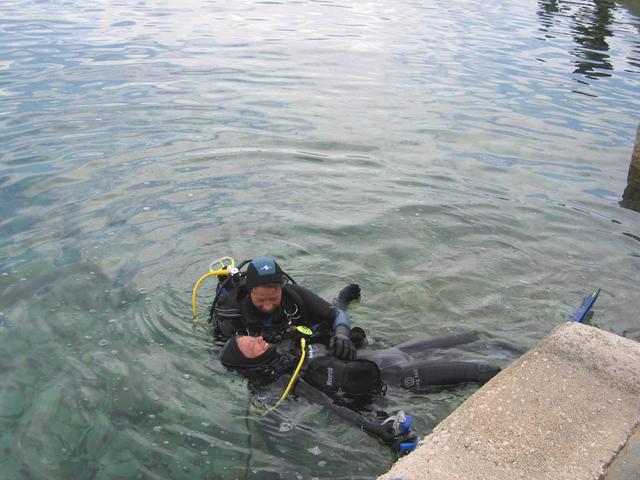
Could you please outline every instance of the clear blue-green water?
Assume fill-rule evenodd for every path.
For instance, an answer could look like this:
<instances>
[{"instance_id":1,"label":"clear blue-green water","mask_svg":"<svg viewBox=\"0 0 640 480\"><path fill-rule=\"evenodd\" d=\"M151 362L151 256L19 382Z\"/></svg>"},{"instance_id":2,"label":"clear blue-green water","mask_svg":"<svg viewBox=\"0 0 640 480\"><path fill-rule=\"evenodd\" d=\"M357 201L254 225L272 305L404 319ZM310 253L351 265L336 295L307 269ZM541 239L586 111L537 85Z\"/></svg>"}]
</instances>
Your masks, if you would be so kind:
<instances>
[{"instance_id":1,"label":"clear blue-green water","mask_svg":"<svg viewBox=\"0 0 640 480\"><path fill-rule=\"evenodd\" d=\"M217 365L206 332L193 327L190 305L191 287L213 259L227 254L239 259L271 254L301 283L329 299L348 281L362 284L363 300L351 309L353 322L387 343L469 329L528 348L564 320L587 292L603 287L592 322L601 328L639 341L640 213L621 207L640 109L640 7L638 2L576 1L294 1L98 0L4 1L0 10L0 475L7 479L231 478L367 479L386 471L396 458L384 445L316 406L300 400L287 402L277 414L264 418L250 414L247 383ZM476 389L468 386L429 395L409 395L391 388L383 405L416 414L416 431L423 436ZM214 285L205 282L197 305L205 313Z\"/></svg>"}]
</instances>

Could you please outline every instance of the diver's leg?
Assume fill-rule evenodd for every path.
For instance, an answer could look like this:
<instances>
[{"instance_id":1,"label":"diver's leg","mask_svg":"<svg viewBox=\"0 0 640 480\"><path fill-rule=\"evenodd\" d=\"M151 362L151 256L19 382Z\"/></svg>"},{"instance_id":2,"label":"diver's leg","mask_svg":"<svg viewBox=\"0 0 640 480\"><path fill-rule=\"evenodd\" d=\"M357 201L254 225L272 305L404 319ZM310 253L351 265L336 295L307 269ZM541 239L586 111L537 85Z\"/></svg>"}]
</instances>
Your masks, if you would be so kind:
<instances>
[{"instance_id":1,"label":"diver's leg","mask_svg":"<svg viewBox=\"0 0 640 480\"><path fill-rule=\"evenodd\" d=\"M473 342L479 339L477 333L473 332L468 332L460 334L436 337L424 337L411 340L401 343L395 347L409 354L423 352L428 349L443 348L450 348L459 345Z\"/></svg>"},{"instance_id":2,"label":"diver's leg","mask_svg":"<svg viewBox=\"0 0 640 480\"><path fill-rule=\"evenodd\" d=\"M312 401L329 409L336 414L367 432L379 438L385 443L395 450L403 450L401 442L409 442L410 447L404 447L405 451L413 450L417 444L418 440L408 426L405 430L396 432L392 430L393 423L376 421L372 420L357 412L335 402L327 395L314 387L301 378L299 378L296 387L296 393Z\"/></svg>"},{"instance_id":3,"label":"diver's leg","mask_svg":"<svg viewBox=\"0 0 640 480\"><path fill-rule=\"evenodd\" d=\"M525 353L528 350L504 340L496 339L480 339L477 341L462 345L456 348L463 351L485 354L490 354L493 356L499 356L509 358L515 358Z\"/></svg>"},{"instance_id":4,"label":"diver's leg","mask_svg":"<svg viewBox=\"0 0 640 480\"><path fill-rule=\"evenodd\" d=\"M395 373L398 368L402 368L413 360L408 354L392 347L387 349L375 350L362 349L358 351L358 359L373 361L379 368L384 376L385 374L385 370L392 369Z\"/></svg>"},{"instance_id":5,"label":"diver's leg","mask_svg":"<svg viewBox=\"0 0 640 480\"><path fill-rule=\"evenodd\" d=\"M485 363L477 362L414 362L405 366L396 373L392 382L386 377L387 383L391 383L399 385L410 390L418 391L427 389L434 386L441 386L452 385L471 382L484 383L501 371L499 367Z\"/></svg>"}]
</instances>

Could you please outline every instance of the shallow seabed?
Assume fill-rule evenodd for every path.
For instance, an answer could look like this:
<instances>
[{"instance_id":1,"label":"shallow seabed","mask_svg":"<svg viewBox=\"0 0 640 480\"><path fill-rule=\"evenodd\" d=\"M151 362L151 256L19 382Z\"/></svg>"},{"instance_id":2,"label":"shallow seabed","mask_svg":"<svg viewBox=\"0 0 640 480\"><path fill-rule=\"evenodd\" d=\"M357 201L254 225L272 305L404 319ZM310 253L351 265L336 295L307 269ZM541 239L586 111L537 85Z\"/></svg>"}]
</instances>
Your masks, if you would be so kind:
<instances>
[{"instance_id":1,"label":"shallow seabed","mask_svg":"<svg viewBox=\"0 0 640 480\"><path fill-rule=\"evenodd\" d=\"M192 286L213 259L228 254L238 259L273 254L296 280L329 299L348 281L362 284L363 300L351 309L352 318L378 343L391 344L421 335L437 335L469 329L528 348L564 320L587 292L603 287L592 322L604 329L639 341L640 213L621 207L640 108L640 9L636 0L617 5L609 1L330 1L255 2L176 0L4 1L0 16L0 478L65 479L169 478L174 479L369 479L387 470L396 457L383 445L317 406L299 400L287 402L277 414L264 418L250 414L247 384L216 364L206 332L194 327L189 306ZM476 389L472 385L428 395L409 395L391 388L382 405L415 414L418 434L426 434ZM213 292L213 283L203 285L197 306L204 314ZM504 365L509 361L487 352L487 356Z\"/></svg>"}]
</instances>

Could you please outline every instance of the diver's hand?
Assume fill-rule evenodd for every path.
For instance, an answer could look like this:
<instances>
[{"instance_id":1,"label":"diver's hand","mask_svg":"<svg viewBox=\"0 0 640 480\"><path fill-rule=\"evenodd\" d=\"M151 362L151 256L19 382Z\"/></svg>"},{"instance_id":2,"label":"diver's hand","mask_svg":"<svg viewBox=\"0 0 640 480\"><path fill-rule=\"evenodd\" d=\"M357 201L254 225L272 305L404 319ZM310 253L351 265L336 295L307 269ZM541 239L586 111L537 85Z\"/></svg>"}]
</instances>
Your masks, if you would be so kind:
<instances>
[{"instance_id":1,"label":"diver's hand","mask_svg":"<svg viewBox=\"0 0 640 480\"><path fill-rule=\"evenodd\" d=\"M336 301L336 305L343 310L347 308L350 303L354 300L357 300L361 298L361 287L357 284L353 283L344 287L338 294Z\"/></svg>"},{"instance_id":2,"label":"diver's hand","mask_svg":"<svg viewBox=\"0 0 640 480\"><path fill-rule=\"evenodd\" d=\"M334 336L331 339L329 346L330 349L336 357L346 361L355 359L356 355L356 349L349 337L349 329L343 325L339 325L335 330Z\"/></svg>"}]
</instances>

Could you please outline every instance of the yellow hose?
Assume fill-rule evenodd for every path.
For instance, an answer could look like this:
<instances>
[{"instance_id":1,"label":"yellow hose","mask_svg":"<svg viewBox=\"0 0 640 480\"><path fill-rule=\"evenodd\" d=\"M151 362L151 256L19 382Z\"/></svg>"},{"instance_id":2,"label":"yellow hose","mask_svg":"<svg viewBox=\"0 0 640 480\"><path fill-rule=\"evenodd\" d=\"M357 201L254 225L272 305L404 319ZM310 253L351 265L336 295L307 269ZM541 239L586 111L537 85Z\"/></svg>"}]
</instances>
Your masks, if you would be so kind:
<instances>
[{"instance_id":1,"label":"yellow hose","mask_svg":"<svg viewBox=\"0 0 640 480\"><path fill-rule=\"evenodd\" d=\"M198 279L194 287L192 294L192 311L194 319L198 318L197 317L197 309L196 305L197 291L199 287L203 281L211 276L217 276L226 275L230 274L226 268L222 268L217 270L208 272Z\"/></svg>"},{"instance_id":2,"label":"yellow hose","mask_svg":"<svg viewBox=\"0 0 640 480\"><path fill-rule=\"evenodd\" d=\"M305 338L301 338L301 356L298 364L288 384L281 397L275 405L263 411L260 407L257 407L254 403L253 407L254 411L264 416L273 411L286 399L291 390L300 371L305 359L306 355L306 343Z\"/></svg>"},{"instance_id":3,"label":"yellow hose","mask_svg":"<svg viewBox=\"0 0 640 480\"><path fill-rule=\"evenodd\" d=\"M198 289L204 280L212 276L228 276L231 272L227 269L230 267L237 272L235 268L235 261L230 257L223 257L210 264L209 271L198 279L194 286L192 294L192 312L194 319L197 319L197 309L196 302ZM301 356L298 364L286 388L281 397L275 405L265 411L261 412L264 415L274 410L286 399L292 388L306 358L306 342L303 336L300 341L301 345ZM311 335L312 331L306 327L298 326L297 330L306 335ZM217 270L212 270L212 266L217 263L224 266ZM230 264L225 264L225 261L230 261Z\"/></svg>"},{"instance_id":4,"label":"yellow hose","mask_svg":"<svg viewBox=\"0 0 640 480\"><path fill-rule=\"evenodd\" d=\"M291 379L279 401L269 410L272 410L276 408L285 400L289 393L300 371L306 356L306 342L304 338L301 338L301 357L295 371L294 372Z\"/></svg>"}]
</instances>

